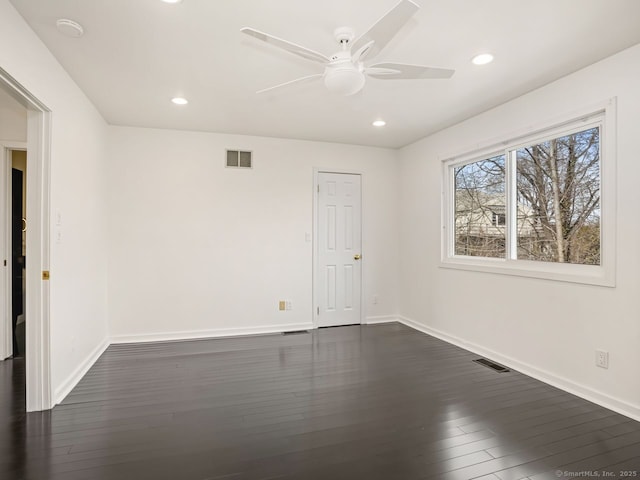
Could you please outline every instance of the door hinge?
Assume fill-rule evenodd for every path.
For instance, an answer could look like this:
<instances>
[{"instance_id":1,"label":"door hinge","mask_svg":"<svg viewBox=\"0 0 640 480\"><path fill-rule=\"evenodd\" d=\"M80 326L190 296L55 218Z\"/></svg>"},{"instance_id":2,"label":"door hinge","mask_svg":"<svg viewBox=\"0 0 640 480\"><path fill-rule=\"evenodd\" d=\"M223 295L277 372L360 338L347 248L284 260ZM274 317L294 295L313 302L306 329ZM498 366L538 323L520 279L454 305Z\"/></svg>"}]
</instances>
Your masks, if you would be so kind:
<instances>
[{"instance_id":1,"label":"door hinge","mask_svg":"<svg viewBox=\"0 0 640 480\"><path fill-rule=\"evenodd\" d=\"M320 310L318 306L317 308L317 315L321 314L320 313Z\"/></svg>"},{"instance_id":2,"label":"door hinge","mask_svg":"<svg viewBox=\"0 0 640 480\"><path fill-rule=\"evenodd\" d=\"M320 185L317 185L317 192L320 193Z\"/></svg>"},{"instance_id":3,"label":"door hinge","mask_svg":"<svg viewBox=\"0 0 640 480\"><path fill-rule=\"evenodd\" d=\"M4 263L5 268L7 265L7 261L5 258Z\"/></svg>"}]
</instances>

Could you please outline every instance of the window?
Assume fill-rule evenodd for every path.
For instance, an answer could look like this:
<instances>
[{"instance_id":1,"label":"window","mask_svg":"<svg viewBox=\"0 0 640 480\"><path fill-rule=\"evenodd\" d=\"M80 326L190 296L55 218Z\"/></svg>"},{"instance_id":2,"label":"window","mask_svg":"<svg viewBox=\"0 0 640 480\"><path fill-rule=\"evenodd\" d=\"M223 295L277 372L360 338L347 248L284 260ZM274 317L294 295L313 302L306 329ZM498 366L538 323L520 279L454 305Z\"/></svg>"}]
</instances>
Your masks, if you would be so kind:
<instances>
[{"instance_id":1,"label":"window","mask_svg":"<svg viewBox=\"0 0 640 480\"><path fill-rule=\"evenodd\" d=\"M495 157L470 163L454 168L455 196L455 255L504 258L506 251L505 232L505 155Z\"/></svg>"},{"instance_id":2,"label":"window","mask_svg":"<svg viewBox=\"0 0 640 480\"><path fill-rule=\"evenodd\" d=\"M612 101L595 113L501 143L499 147L489 148L460 157L444 160L443 247L442 266L572 281L612 286L614 282L613 250L615 241L613 198L607 198L604 193L613 192L615 154L614 156Z\"/></svg>"},{"instance_id":3,"label":"window","mask_svg":"<svg viewBox=\"0 0 640 480\"><path fill-rule=\"evenodd\" d=\"M537 261L600 265L600 127L591 128L513 150L516 161L516 185L519 214L517 234L517 257Z\"/></svg>"}]
</instances>

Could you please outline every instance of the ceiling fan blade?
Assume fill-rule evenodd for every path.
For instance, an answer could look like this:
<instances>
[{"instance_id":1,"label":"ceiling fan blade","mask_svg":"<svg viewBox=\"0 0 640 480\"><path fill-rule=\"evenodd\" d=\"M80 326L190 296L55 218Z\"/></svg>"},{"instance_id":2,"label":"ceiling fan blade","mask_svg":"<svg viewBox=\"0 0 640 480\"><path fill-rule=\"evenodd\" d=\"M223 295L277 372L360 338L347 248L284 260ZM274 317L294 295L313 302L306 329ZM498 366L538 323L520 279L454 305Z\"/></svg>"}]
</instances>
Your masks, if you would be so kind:
<instances>
[{"instance_id":1,"label":"ceiling fan blade","mask_svg":"<svg viewBox=\"0 0 640 480\"><path fill-rule=\"evenodd\" d=\"M255 93L261 94L294 84L299 83L317 78L323 77L323 74L315 74L302 77L283 83L270 87L260 90Z\"/></svg>"},{"instance_id":2,"label":"ceiling fan blade","mask_svg":"<svg viewBox=\"0 0 640 480\"><path fill-rule=\"evenodd\" d=\"M398 75L402 72L400 70L387 68L373 67L368 67L363 70L368 75L378 77L393 75Z\"/></svg>"},{"instance_id":3,"label":"ceiling fan blade","mask_svg":"<svg viewBox=\"0 0 640 480\"><path fill-rule=\"evenodd\" d=\"M418 10L419 6L409 0L401 0L397 5L379 20L365 33L352 44L352 51L357 52L362 48L372 41L374 42L372 46L364 51L359 58L353 60L364 61L365 57L372 58L378 54L396 34Z\"/></svg>"},{"instance_id":4,"label":"ceiling fan blade","mask_svg":"<svg viewBox=\"0 0 640 480\"><path fill-rule=\"evenodd\" d=\"M355 62L359 62L363 61L365 57L369 55L370 50L375 43L373 40L371 40L358 49L352 56L352 61Z\"/></svg>"},{"instance_id":5,"label":"ceiling fan blade","mask_svg":"<svg viewBox=\"0 0 640 480\"><path fill-rule=\"evenodd\" d=\"M328 63L330 62L329 58L322 54L307 48L254 29L248 27L244 27L239 30L243 33L258 39L274 46L285 50L309 60L321 63Z\"/></svg>"},{"instance_id":6,"label":"ceiling fan blade","mask_svg":"<svg viewBox=\"0 0 640 480\"><path fill-rule=\"evenodd\" d=\"M381 63L372 65L364 70L366 74L372 77L382 79L443 79L450 78L456 70L434 67L395 63Z\"/></svg>"}]
</instances>

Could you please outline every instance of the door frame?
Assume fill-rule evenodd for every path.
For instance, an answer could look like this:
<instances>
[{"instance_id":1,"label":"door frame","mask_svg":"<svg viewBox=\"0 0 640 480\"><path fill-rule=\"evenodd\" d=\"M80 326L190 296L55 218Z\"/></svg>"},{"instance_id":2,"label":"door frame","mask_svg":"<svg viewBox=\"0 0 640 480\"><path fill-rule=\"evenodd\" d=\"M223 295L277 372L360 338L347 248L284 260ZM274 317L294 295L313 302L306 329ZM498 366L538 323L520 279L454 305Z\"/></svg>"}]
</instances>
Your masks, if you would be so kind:
<instances>
[{"instance_id":1,"label":"door frame","mask_svg":"<svg viewBox=\"0 0 640 480\"><path fill-rule=\"evenodd\" d=\"M27 185L27 209L29 221L26 243L27 260L26 265L26 300L25 307L26 329L26 349L25 362L26 384L26 411L48 410L54 406L51 385L50 316L50 292L49 281L44 281L44 272L50 272L50 197L51 111L40 101L4 70L0 68L0 87L27 109L27 137L26 148L28 152ZM17 142L0 142L0 146L5 176L8 163L8 151L14 149L25 149L24 143L15 148ZM1 295L9 298L6 281ZM4 215L7 215L8 205L4 205ZM8 225L5 219L4 228ZM11 248L9 243L5 248Z\"/></svg>"},{"instance_id":2,"label":"door frame","mask_svg":"<svg viewBox=\"0 0 640 480\"><path fill-rule=\"evenodd\" d=\"M320 282L318 276L320 272L319 263L319 242L318 235L320 230L318 225L319 217L318 206L319 208L319 174L324 173L360 175L360 204L361 214L360 218L361 228L361 250L362 258L366 260L365 243L365 235L364 192L365 176L363 172L354 170L348 170L336 168L328 168L314 167L313 170L313 235L312 233L313 243L312 288L312 319L313 327L317 329L319 325L319 314ZM366 262L362 262L360 272L360 325L365 324L365 304L364 300L365 296L364 281L365 276Z\"/></svg>"}]
</instances>

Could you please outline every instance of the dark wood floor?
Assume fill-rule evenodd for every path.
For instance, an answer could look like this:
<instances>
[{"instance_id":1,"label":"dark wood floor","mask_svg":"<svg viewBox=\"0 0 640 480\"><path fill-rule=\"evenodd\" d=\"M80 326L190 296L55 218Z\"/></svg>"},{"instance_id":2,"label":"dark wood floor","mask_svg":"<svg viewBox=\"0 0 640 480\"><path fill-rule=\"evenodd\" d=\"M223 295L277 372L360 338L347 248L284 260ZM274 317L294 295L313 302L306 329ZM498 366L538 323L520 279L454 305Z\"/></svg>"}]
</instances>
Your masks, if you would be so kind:
<instances>
[{"instance_id":1,"label":"dark wood floor","mask_svg":"<svg viewBox=\"0 0 640 480\"><path fill-rule=\"evenodd\" d=\"M471 361L477 356L399 324L323 329L311 333L166 343L111 346L63 403L50 412L24 414L24 369L21 361L0 362L0 479L90 480L327 479L534 479L581 478L578 472L598 470L603 478L624 478L624 470L640 477L640 423L515 372L498 373Z\"/></svg>"}]
</instances>

